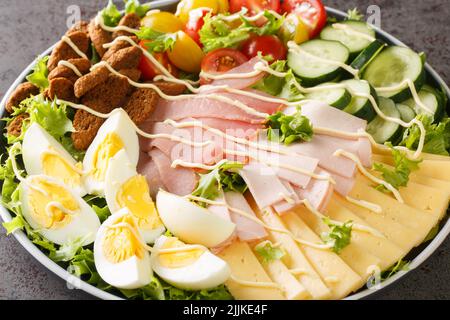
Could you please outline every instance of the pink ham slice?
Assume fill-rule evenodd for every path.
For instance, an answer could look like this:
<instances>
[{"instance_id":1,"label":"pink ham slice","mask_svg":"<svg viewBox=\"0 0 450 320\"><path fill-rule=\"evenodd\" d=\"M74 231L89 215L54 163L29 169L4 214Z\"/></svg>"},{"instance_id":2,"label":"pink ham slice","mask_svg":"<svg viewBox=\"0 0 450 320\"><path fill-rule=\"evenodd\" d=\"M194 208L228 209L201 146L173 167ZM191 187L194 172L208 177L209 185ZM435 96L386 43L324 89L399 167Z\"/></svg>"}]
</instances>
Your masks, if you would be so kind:
<instances>
[{"instance_id":1,"label":"pink ham slice","mask_svg":"<svg viewBox=\"0 0 450 320\"><path fill-rule=\"evenodd\" d=\"M301 107L301 114L308 117L314 126L355 133L361 130L365 130L367 126L367 121L366 121L330 106L325 103L318 101L313 101L306 104ZM294 107L285 108L285 113L289 114L296 111Z\"/></svg>"},{"instance_id":2,"label":"pink ham slice","mask_svg":"<svg viewBox=\"0 0 450 320\"><path fill-rule=\"evenodd\" d=\"M251 241L261 239L266 237L267 233L263 226L252 220L238 213L230 211L231 220L236 224L236 231L237 235L241 241ZM243 211L251 215L256 217L253 211L245 198L242 194L235 192L225 192L225 198L227 203L230 207L238 209Z\"/></svg>"},{"instance_id":3,"label":"pink ham slice","mask_svg":"<svg viewBox=\"0 0 450 320\"><path fill-rule=\"evenodd\" d=\"M231 218L229 209L225 206L219 205L209 205L208 208L209 211L221 218L228 221L232 221ZM221 191L218 197L212 200L219 202L225 202L225 196L223 192Z\"/></svg>"},{"instance_id":4,"label":"pink ham slice","mask_svg":"<svg viewBox=\"0 0 450 320\"><path fill-rule=\"evenodd\" d=\"M240 174L246 183L256 203L260 209L264 209L274 204L279 202L285 198L284 196L289 196L289 192L277 176L272 168L258 162L251 162L245 166L240 170Z\"/></svg>"},{"instance_id":5,"label":"pink ham slice","mask_svg":"<svg viewBox=\"0 0 450 320\"><path fill-rule=\"evenodd\" d=\"M259 72L257 75L249 77L239 78L230 78L226 79L214 80L208 84L216 86L227 85L236 89L243 89L248 88L255 84L265 76L265 72ZM260 57L255 57L240 66L234 68L223 74L243 74L253 72L255 64L260 61Z\"/></svg>"},{"instance_id":6,"label":"pink ham slice","mask_svg":"<svg viewBox=\"0 0 450 320\"><path fill-rule=\"evenodd\" d=\"M185 99L172 101L161 99L148 121L161 122L167 119L177 120L176 121L187 118L199 118L206 117L245 122L253 124L261 124L266 120L263 118L249 113L232 104L209 98L209 97L197 95ZM257 111L262 111L258 109Z\"/></svg>"},{"instance_id":7,"label":"pink ham slice","mask_svg":"<svg viewBox=\"0 0 450 320\"><path fill-rule=\"evenodd\" d=\"M146 177L147 182L149 186L150 194L154 200L160 188L164 188L164 185L160 176L157 168L155 162L151 160L150 156L145 152L140 152L139 161L137 167L137 172L142 175Z\"/></svg>"},{"instance_id":8,"label":"pink ham slice","mask_svg":"<svg viewBox=\"0 0 450 320\"><path fill-rule=\"evenodd\" d=\"M345 197L349 195L353 188L355 183L355 179L353 178L347 178L335 173L330 173L333 179L335 180L336 184L334 187L334 190L341 195Z\"/></svg>"},{"instance_id":9,"label":"pink ham slice","mask_svg":"<svg viewBox=\"0 0 450 320\"><path fill-rule=\"evenodd\" d=\"M330 200L333 193L333 186L331 182L327 180L323 180L313 179L307 187L306 189L299 188L294 186L296 192L300 199L307 199L315 209L319 211L323 211L327 206ZM325 175L330 175L324 170L318 169L316 174Z\"/></svg>"},{"instance_id":10,"label":"pink ham slice","mask_svg":"<svg viewBox=\"0 0 450 320\"><path fill-rule=\"evenodd\" d=\"M194 190L197 184L197 176L193 170L180 167L178 168L171 168L171 159L158 149L152 149L149 154L152 159L155 163L163 184L166 190L172 193L182 196L189 194Z\"/></svg>"},{"instance_id":11,"label":"pink ham slice","mask_svg":"<svg viewBox=\"0 0 450 320\"><path fill-rule=\"evenodd\" d=\"M288 200L283 200L273 205L274 210L279 214L282 215L282 214L290 211L297 207L300 203L300 200L293 187L289 182L285 180L281 180L281 181L286 188L288 191L289 189L290 197L291 199L295 201L291 202L286 201Z\"/></svg>"},{"instance_id":12,"label":"pink ham slice","mask_svg":"<svg viewBox=\"0 0 450 320\"><path fill-rule=\"evenodd\" d=\"M217 129L231 136L240 138L253 139L257 133L257 130L263 128L263 125L251 124L246 122L206 117L192 119L198 121L207 126L213 128ZM186 119L186 121L192 121L192 120ZM184 122L185 118L181 121Z\"/></svg>"}]
</instances>

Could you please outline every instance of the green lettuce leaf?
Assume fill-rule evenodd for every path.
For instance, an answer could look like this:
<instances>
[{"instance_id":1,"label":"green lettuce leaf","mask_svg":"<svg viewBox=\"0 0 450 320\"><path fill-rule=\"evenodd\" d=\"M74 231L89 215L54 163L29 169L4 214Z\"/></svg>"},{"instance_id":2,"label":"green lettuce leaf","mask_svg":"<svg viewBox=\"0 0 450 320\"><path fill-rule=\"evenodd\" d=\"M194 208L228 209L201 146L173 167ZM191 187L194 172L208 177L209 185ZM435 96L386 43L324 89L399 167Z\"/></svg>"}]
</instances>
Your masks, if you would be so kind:
<instances>
[{"instance_id":1,"label":"green lettuce leaf","mask_svg":"<svg viewBox=\"0 0 450 320\"><path fill-rule=\"evenodd\" d=\"M132 13L134 13L141 18L143 18L150 9L150 5L148 4L141 5L139 1L140 0L124 0L125 6L125 11L127 14Z\"/></svg>"},{"instance_id":2,"label":"green lettuce leaf","mask_svg":"<svg viewBox=\"0 0 450 320\"><path fill-rule=\"evenodd\" d=\"M272 261L281 259L285 254L285 253L282 249L278 247L273 245L270 241L264 241L255 246L255 251L260 255L263 260L263 262L267 263Z\"/></svg>"},{"instance_id":3,"label":"green lettuce leaf","mask_svg":"<svg viewBox=\"0 0 450 320\"><path fill-rule=\"evenodd\" d=\"M33 72L25 78L37 87L41 89L41 91L49 87L48 74L47 63L49 59L49 56L46 56L39 59L33 68Z\"/></svg>"},{"instance_id":4,"label":"green lettuce leaf","mask_svg":"<svg viewBox=\"0 0 450 320\"><path fill-rule=\"evenodd\" d=\"M54 251L49 254L50 259L51 259L56 262L61 262L61 261L65 262L73 260L74 258L81 249L86 241L86 239L91 235L86 235L85 237L81 237L74 240L69 241L65 244L61 245L58 249Z\"/></svg>"},{"instance_id":5,"label":"green lettuce leaf","mask_svg":"<svg viewBox=\"0 0 450 320\"><path fill-rule=\"evenodd\" d=\"M397 273L401 271L408 271L410 262L401 259L394 265L381 273L381 281L385 281Z\"/></svg>"},{"instance_id":6,"label":"green lettuce leaf","mask_svg":"<svg viewBox=\"0 0 450 320\"><path fill-rule=\"evenodd\" d=\"M285 84L286 80L285 78L274 76L276 75L269 74L269 75L260 80L254 87L256 89L264 92L270 95L275 96L279 95L283 88ZM285 72L287 68L287 60L279 60L274 62L270 66L272 69L278 72Z\"/></svg>"},{"instance_id":7,"label":"green lettuce leaf","mask_svg":"<svg viewBox=\"0 0 450 320\"><path fill-rule=\"evenodd\" d=\"M285 18L283 15L281 19L280 19L269 11L265 10L263 15L266 19L267 21L260 27L255 26L254 24L249 21L244 17L241 18L245 26L252 28L252 32L258 35L276 35L279 31L284 22Z\"/></svg>"},{"instance_id":8,"label":"green lettuce leaf","mask_svg":"<svg viewBox=\"0 0 450 320\"><path fill-rule=\"evenodd\" d=\"M282 112L278 112L272 115L267 118L266 126L268 129L267 133L270 141L278 142L287 145L297 141L311 141L313 134L313 130L312 125L309 119L301 114L300 109L298 109L296 113L292 115L286 115Z\"/></svg>"},{"instance_id":9,"label":"green lettuce leaf","mask_svg":"<svg viewBox=\"0 0 450 320\"><path fill-rule=\"evenodd\" d=\"M152 40L144 44L146 48L149 52L164 52L168 50L172 50L177 38L175 33L163 33L152 29L148 27L142 27L139 32L136 33L139 39L146 40Z\"/></svg>"},{"instance_id":10,"label":"green lettuce leaf","mask_svg":"<svg viewBox=\"0 0 450 320\"><path fill-rule=\"evenodd\" d=\"M418 169L419 165L422 160L412 160L408 158L406 152L393 148L391 144L388 144L391 148L394 161L394 169L388 168L384 165L380 163L373 163L373 169L381 173L384 180L398 190L401 187L406 187L409 181L409 177L411 172ZM376 189L387 192L388 191L383 185L379 185Z\"/></svg>"},{"instance_id":11,"label":"green lettuce leaf","mask_svg":"<svg viewBox=\"0 0 450 320\"><path fill-rule=\"evenodd\" d=\"M350 244L351 240L351 235L353 223L352 221L348 221L342 224L337 224L333 222L328 218L324 218L323 221L330 229L330 231L322 233L321 237L324 243L333 245L332 251L339 254L344 248Z\"/></svg>"},{"instance_id":12,"label":"green lettuce leaf","mask_svg":"<svg viewBox=\"0 0 450 320\"><path fill-rule=\"evenodd\" d=\"M242 178L236 171L243 167L242 163L234 162L227 162L212 170L206 174L201 174L197 188L193 191L192 195L212 200L218 197L221 190L225 191L234 191L242 193L246 191L247 187Z\"/></svg>"},{"instance_id":13,"label":"green lettuce leaf","mask_svg":"<svg viewBox=\"0 0 450 320\"><path fill-rule=\"evenodd\" d=\"M416 117L423 123L426 131L425 142L423 150L425 152L433 154L449 156L450 154L450 118L445 118L439 123L433 123L434 121L433 117L428 115L423 114ZM400 144L401 146L405 146L409 149L413 150L417 150L419 143L421 131L417 125L414 125L407 129L403 135L403 139Z\"/></svg>"},{"instance_id":14,"label":"green lettuce leaf","mask_svg":"<svg viewBox=\"0 0 450 320\"><path fill-rule=\"evenodd\" d=\"M6 222L2 223L2 225L6 230L8 236L10 234L17 230L23 230L25 226L25 222L26 223L22 216L15 216L10 222Z\"/></svg>"},{"instance_id":15,"label":"green lettuce leaf","mask_svg":"<svg viewBox=\"0 0 450 320\"><path fill-rule=\"evenodd\" d=\"M109 0L108 4L100 13L103 18L105 25L110 26L108 27L113 27L117 26L122 16L120 12L112 0Z\"/></svg>"},{"instance_id":16,"label":"green lettuce leaf","mask_svg":"<svg viewBox=\"0 0 450 320\"><path fill-rule=\"evenodd\" d=\"M360 13L358 9L356 8L352 8L354 9L349 9L347 12L348 18L347 16L347 20L358 21L363 21L364 15Z\"/></svg>"}]
</instances>

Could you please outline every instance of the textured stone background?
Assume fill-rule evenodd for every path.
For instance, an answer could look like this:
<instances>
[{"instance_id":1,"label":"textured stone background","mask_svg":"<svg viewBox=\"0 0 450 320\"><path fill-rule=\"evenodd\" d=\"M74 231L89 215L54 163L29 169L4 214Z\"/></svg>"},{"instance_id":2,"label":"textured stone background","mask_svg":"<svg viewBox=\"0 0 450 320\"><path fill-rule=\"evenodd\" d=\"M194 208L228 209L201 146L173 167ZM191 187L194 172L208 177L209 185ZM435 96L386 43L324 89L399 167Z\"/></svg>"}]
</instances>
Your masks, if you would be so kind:
<instances>
[{"instance_id":1,"label":"textured stone background","mask_svg":"<svg viewBox=\"0 0 450 320\"><path fill-rule=\"evenodd\" d=\"M108 1L94 0L0 0L0 75L0 96L2 96L18 75L32 60L35 56L57 41L66 30L66 10L69 5L76 4L81 6L82 18L90 18ZM426 52L430 63L442 76L446 82L450 84L450 0L370 0L353 1L345 0L325 0L326 5L345 10L357 6L363 13L370 4L378 4L381 9L382 28L397 37L416 50ZM0 299L90 299L90 296L78 290L69 290L64 282L46 269L26 252L12 237L5 237L3 228L0 228ZM448 239L428 261L398 284L377 296L378 299L450 299L450 240Z\"/></svg>"}]
</instances>

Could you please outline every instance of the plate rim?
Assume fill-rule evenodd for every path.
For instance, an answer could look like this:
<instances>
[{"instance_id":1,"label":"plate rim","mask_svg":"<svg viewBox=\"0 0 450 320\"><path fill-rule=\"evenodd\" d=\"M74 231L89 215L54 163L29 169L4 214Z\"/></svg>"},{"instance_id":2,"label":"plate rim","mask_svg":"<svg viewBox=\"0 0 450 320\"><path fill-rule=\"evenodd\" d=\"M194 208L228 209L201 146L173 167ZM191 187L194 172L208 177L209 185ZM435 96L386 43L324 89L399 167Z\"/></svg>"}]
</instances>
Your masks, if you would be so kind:
<instances>
[{"instance_id":1,"label":"plate rim","mask_svg":"<svg viewBox=\"0 0 450 320\"><path fill-rule=\"evenodd\" d=\"M12 234L22 247L40 263L50 271L66 281L68 288L72 287L83 291L95 297L106 300L123 300L123 298L107 292L96 287L74 276L55 262L54 262L29 240L29 239L23 230L17 230ZM359 292L350 295L342 300L356 300L366 298L377 293L385 289L412 272L434 254L450 233L450 219L448 219L434 239L412 260L407 271L400 271L382 283L376 288L371 289L367 288ZM32 69L38 59L49 54L55 45L54 44L42 53L24 69L11 85L5 93L0 103L0 114L4 114L5 105L7 100L15 88L22 82ZM448 97L450 98L450 89L440 75L426 62L425 68L432 78L443 87ZM370 25L376 30L377 34L382 36L392 43L396 45L406 46L403 42L390 34L375 26ZM156 9L175 4L179 0L157 0L151 2L152 8ZM0 205L0 216L3 221L11 221L12 217L8 210L4 206ZM326 6L327 12L342 18L346 16L343 11Z\"/></svg>"}]
</instances>

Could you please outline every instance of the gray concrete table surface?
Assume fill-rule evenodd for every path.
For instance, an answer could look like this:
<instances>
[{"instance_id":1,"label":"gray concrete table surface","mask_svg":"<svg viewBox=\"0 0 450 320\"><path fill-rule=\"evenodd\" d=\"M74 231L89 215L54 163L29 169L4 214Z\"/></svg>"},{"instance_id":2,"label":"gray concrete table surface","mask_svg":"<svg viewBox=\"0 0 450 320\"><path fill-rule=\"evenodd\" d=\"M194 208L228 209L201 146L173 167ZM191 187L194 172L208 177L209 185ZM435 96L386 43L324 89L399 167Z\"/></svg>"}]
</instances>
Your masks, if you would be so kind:
<instances>
[{"instance_id":1,"label":"gray concrete table surface","mask_svg":"<svg viewBox=\"0 0 450 320\"><path fill-rule=\"evenodd\" d=\"M66 30L67 8L71 5L79 5L83 19L88 19L104 6L107 1L93 0L0 0L0 96L2 96L19 74L37 55L56 42ZM450 0L363 0L359 1L337 0L323 1L326 5L343 10L357 7L364 13L369 5L376 4L381 8L381 27L416 50L426 52L429 62L443 78L446 82L450 83ZM69 290L64 281L49 271L33 258L11 237L5 236L4 230L0 227L0 299L92 299L89 295L78 290ZM450 299L450 239L447 240L432 257L411 275L390 289L376 296L377 299Z\"/></svg>"}]
</instances>

